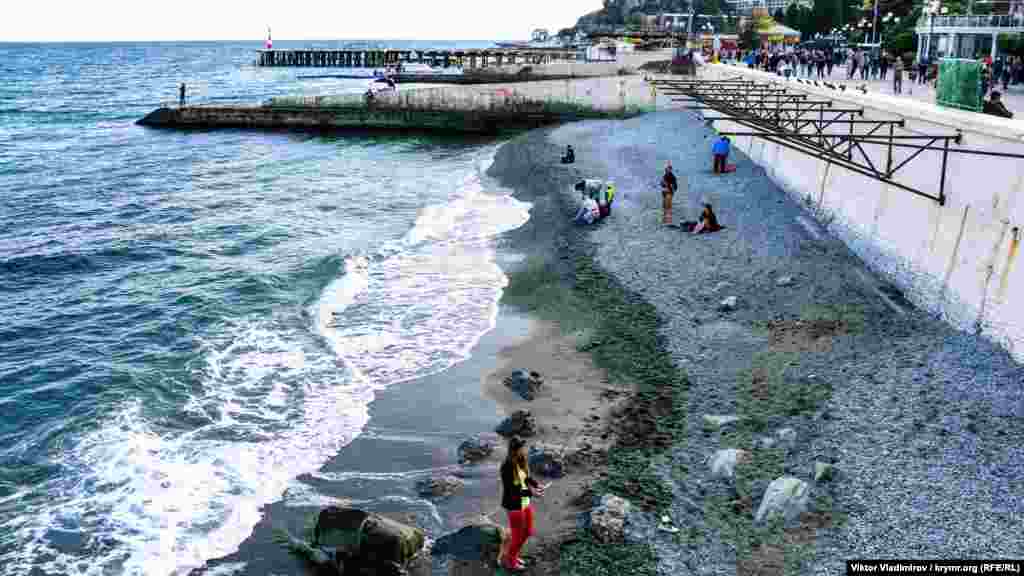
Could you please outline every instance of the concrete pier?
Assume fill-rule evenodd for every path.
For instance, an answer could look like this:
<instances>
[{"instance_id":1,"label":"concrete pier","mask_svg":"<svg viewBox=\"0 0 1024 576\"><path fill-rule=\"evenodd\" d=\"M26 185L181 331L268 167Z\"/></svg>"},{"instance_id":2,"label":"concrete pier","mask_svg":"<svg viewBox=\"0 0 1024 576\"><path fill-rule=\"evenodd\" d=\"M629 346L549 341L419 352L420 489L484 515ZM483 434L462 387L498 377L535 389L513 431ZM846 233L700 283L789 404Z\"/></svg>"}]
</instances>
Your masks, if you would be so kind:
<instances>
[{"instance_id":1,"label":"concrete pier","mask_svg":"<svg viewBox=\"0 0 1024 576\"><path fill-rule=\"evenodd\" d=\"M326 49L277 50L273 49L258 50L256 64L260 66L317 67L376 67L383 68L406 63L421 63L443 68L456 67L467 69L485 68L491 65L499 66L506 64L538 65L558 61L575 61L578 54L576 50L557 48L535 48L526 50L514 49L454 50Z\"/></svg>"},{"instance_id":2,"label":"concrete pier","mask_svg":"<svg viewBox=\"0 0 1024 576\"><path fill-rule=\"evenodd\" d=\"M301 96L273 98L262 104L238 105L207 105L159 108L137 122L142 125L181 128L215 128L219 127L325 129L396 129L491 134L589 118L622 118L653 110L653 95L641 77L590 78L572 81L552 81L492 86L457 86L413 89L379 94L371 100L360 94L309 97Z\"/></svg>"}]
</instances>

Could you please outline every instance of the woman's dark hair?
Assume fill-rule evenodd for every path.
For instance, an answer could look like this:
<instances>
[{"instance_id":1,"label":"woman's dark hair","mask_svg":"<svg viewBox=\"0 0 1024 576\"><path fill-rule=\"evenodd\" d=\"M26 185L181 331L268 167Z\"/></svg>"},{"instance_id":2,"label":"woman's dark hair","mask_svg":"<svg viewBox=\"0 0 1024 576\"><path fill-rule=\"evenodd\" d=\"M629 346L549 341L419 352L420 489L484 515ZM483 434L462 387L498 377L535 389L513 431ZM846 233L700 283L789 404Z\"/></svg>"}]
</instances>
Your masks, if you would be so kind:
<instances>
[{"instance_id":1,"label":"woman's dark hair","mask_svg":"<svg viewBox=\"0 0 1024 576\"><path fill-rule=\"evenodd\" d=\"M506 457L506 462L523 470L527 470L527 464L525 458L519 457L519 450L527 444L525 442L520 436L516 435L509 439L508 451Z\"/></svg>"}]
</instances>

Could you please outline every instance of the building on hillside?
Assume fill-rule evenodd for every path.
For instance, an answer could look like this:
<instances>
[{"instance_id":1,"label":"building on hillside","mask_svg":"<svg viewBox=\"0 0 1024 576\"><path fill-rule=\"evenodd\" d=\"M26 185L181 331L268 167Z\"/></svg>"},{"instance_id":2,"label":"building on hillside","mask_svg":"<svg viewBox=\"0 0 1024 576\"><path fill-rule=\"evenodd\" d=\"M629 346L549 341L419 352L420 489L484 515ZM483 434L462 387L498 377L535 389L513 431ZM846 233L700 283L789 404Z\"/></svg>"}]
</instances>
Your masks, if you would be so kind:
<instances>
[{"instance_id":1,"label":"building on hillside","mask_svg":"<svg viewBox=\"0 0 1024 576\"><path fill-rule=\"evenodd\" d=\"M532 31L531 41L536 42L546 42L550 39L550 34L548 30L539 28Z\"/></svg>"},{"instance_id":2,"label":"building on hillside","mask_svg":"<svg viewBox=\"0 0 1024 576\"><path fill-rule=\"evenodd\" d=\"M941 57L970 58L988 56L994 59L999 56L998 39L999 35L1015 35L1024 34L1024 5L1019 2L1010 6L1007 14L997 14L962 16L937 15L933 13L923 13L917 24L915 31L919 37L917 58L933 59Z\"/></svg>"},{"instance_id":3,"label":"building on hillside","mask_svg":"<svg viewBox=\"0 0 1024 576\"><path fill-rule=\"evenodd\" d=\"M801 5L807 8L813 8L814 3L813 0L726 0L736 13L743 16L748 16L752 14L754 8L763 7L767 9L769 14L773 14L780 9L785 12L791 3Z\"/></svg>"},{"instance_id":4,"label":"building on hillside","mask_svg":"<svg viewBox=\"0 0 1024 576\"><path fill-rule=\"evenodd\" d=\"M662 13L659 17L659 27L663 29L674 30L685 30L689 22L690 14L686 13Z\"/></svg>"}]
</instances>

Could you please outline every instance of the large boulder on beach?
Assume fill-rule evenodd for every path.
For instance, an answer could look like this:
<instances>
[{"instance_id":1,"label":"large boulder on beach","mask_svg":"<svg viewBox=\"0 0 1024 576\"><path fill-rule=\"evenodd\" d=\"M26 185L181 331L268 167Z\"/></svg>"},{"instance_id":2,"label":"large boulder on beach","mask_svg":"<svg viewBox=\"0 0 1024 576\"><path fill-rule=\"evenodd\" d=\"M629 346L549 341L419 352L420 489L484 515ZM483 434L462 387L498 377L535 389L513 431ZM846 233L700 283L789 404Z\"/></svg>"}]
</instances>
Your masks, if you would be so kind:
<instances>
[{"instance_id":1,"label":"large boulder on beach","mask_svg":"<svg viewBox=\"0 0 1024 576\"><path fill-rule=\"evenodd\" d=\"M313 547L329 551L336 561L338 568L350 573L400 574L408 562L422 550L426 537L422 530L381 516L356 509L332 507L321 510L314 529Z\"/></svg>"},{"instance_id":2,"label":"large boulder on beach","mask_svg":"<svg viewBox=\"0 0 1024 576\"><path fill-rule=\"evenodd\" d=\"M517 435L524 438L536 435L537 431L536 421L529 411L520 410L515 412L500 423L495 431L502 436L509 437Z\"/></svg>"},{"instance_id":3,"label":"large boulder on beach","mask_svg":"<svg viewBox=\"0 0 1024 576\"><path fill-rule=\"evenodd\" d=\"M500 441L500 437L496 434L488 433L484 433L465 440L458 446L458 458L461 463L474 463L486 459L493 453Z\"/></svg>"},{"instance_id":4,"label":"large boulder on beach","mask_svg":"<svg viewBox=\"0 0 1024 576\"><path fill-rule=\"evenodd\" d=\"M554 446L545 445L537 446L530 446L528 457L528 464L531 471L538 476L550 478L561 478L565 472L565 454L564 449Z\"/></svg>"},{"instance_id":5,"label":"large boulder on beach","mask_svg":"<svg viewBox=\"0 0 1024 576\"><path fill-rule=\"evenodd\" d=\"M475 560L493 563L497 558L503 538L503 528L497 524L485 523L466 525L457 531L442 535L435 541L431 549L431 554L436 557L450 556L454 560Z\"/></svg>"},{"instance_id":6,"label":"large boulder on beach","mask_svg":"<svg viewBox=\"0 0 1024 576\"><path fill-rule=\"evenodd\" d=\"M542 385L542 379L540 374L534 371L530 371L523 369L515 371L504 379L504 384L514 392L526 400L533 400L536 396Z\"/></svg>"},{"instance_id":7,"label":"large boulder on beach","mask_svg":"<svg viewBox=\"0 0 1024 576\"><path fill-rule=\"evenodd\" d=\"M444 476L425 478L416 482L416 489L420 496L431 498L443 498L451 496L458 492L464 485L463 481L451 475L444 475Z\"/></svg>"},{"instance_id":8,"label":"large boulder on beach","mask_svg":"<svg viewBox=\"0 0 1024 576\"><path fill-rule=\"evenodd\" d=\"M614 543L622 543L624 539L626 516L633 506L629 501L611 494L605 494L599 501L598 505L583 515L583 526L591 532L595 539L605 544Z\"/></svg>"},{"instance_id":9,"label":"large boulder on beach","mask_svg":"<svg viewBox=\"0 0 1024 576\"><path fill-rule=\"evenodd\" d=\"M709 463L711 471L713 477L718 478L732 479L735 475L735 469L737 465L748 461L750 455L746 450L730 448L719 450L709 458Z\"/></svg>"},{"instance_id":10,"label":"large boulder on beach","mask_svg":"<svg viewBox=\"0 0 1024 576\"><path fill-rule=\"evenodd\" d=\"M433 545L431 552L434 557L449 556L449 576L494 576L504 536L504 530L498 525L487 523L466 526L455 532L442 535Z\"/></svg>"},{"instance_id":11,"label":"large boulder on beach","mask_svg":"<svg viewBox=\"0 0 1024 576\"><path fill-rule=\"evenodd\" d=\"M755 517L755 522L762 522L779 516L787 521L791 521L807 510L810 498L809 484L795 477L780 477L769 484Z\"/></svg>"}]
</instances>

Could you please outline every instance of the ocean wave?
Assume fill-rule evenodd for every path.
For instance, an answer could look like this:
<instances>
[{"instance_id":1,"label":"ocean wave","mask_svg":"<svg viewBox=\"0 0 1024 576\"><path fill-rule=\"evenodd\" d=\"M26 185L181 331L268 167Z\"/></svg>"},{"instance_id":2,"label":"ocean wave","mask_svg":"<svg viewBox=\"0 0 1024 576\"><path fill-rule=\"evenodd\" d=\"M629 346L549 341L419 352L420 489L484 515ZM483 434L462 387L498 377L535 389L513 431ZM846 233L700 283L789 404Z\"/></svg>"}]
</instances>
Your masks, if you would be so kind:
<instances>
[{"instance_id":1,"label":"ocean wave","mask_svg":"<svg viewBox=\"0 0 1024 576\"><path fill-rule=\"evenodd\" d=\"M348 360L376 386L385 386L443 370L466 358L481 336L494 327L498 301L508 280L495 262L495 236L521 226L529 217L529 205L512 198L510 191L498 189L485 175L498 147L492 147L479 159L475 171L457 184L458 192L449 203L424 207L411 230L399 241L390 243L373 257L351 262L352 270L326 290L316 308L317 328L338 355ZM358 291L347 288L352 282L359 282Z\"/></svg>"},{"instance_id":2,"label":"ocean wave","mask_svg":"<svg viewBox=\"0 0 1024 576\"><path fill-rule=\"evenodd\" d=\"M158 260L180 256L182 252L174 247L163 245L147 245L143 242L88 251L67 251L17 255L0 259L0 274L9 275L8 281L24 280L72 275L82 275L113 268L122 265L135 265L140 262Z\"/></svg>"},{"instance_id":3,"label":"ocean wave","mask_svg":"<svg viewBox=\"0 0 1024 576\"><path fill-rule=\"evenodd\" d=\"M7 536L0 536L0 548L13 545L5 558L13 570L29 573L33 567L53 573L100 574L183 574L212 558L230 554L249 535L261 516L260 507L281 497L293 477L316 470L359 432L366 422L372 394L338 359L323 354L318 344L299 329L291 333L277 325L256 321L226 327L204 341L206 364L197 368L196 380L202 384L183 408L207 424L185 433L158 430L145 415L140 401L131 402L101 427L74 442L53 458L66 472L46 485L50 503L18 511L3 527ZM78 545L65 544L76 537Z\"/></svg>"},{"instance_id":4,"label":"ocean wave","mask_svg":"<svg viewBox=\"0 0 1024 576\"><path fill-rule=\"evenodd\" d=\"M193 367L189 398L180 408L182 417L196 426L188 431L162 429L139 399L129 401L91 432L67 439L50 459L61 471L40 487L49 497L23 504L6 500L0 504L0 544L3 560L12 573L139 574L182 574L235 551L261 519L261 507L275 501L327 501L301 492L295 478L315 472L364 429L375 390L448 367L466 358L477 341L495 325L499 298L508 281L495 262L495 236L525 223L530 208L488 181L484 173L497 147L482 156L474 173L455 185L448 203L424 208L405 237L371 253L323 258L299 274L298 283L322 282L325 275L336 276L307 310L307 325L272 317L208 326L198 341L204 361ZM123 254L90 254L85 262L19 260L13 267L53 275L72 265L87 271L111 265L111 257L131 257L130 250ZM414 510L431 524L442 524L435 505L413 495L392 494L376 505Z\"/></svg>"}]
</instances>

